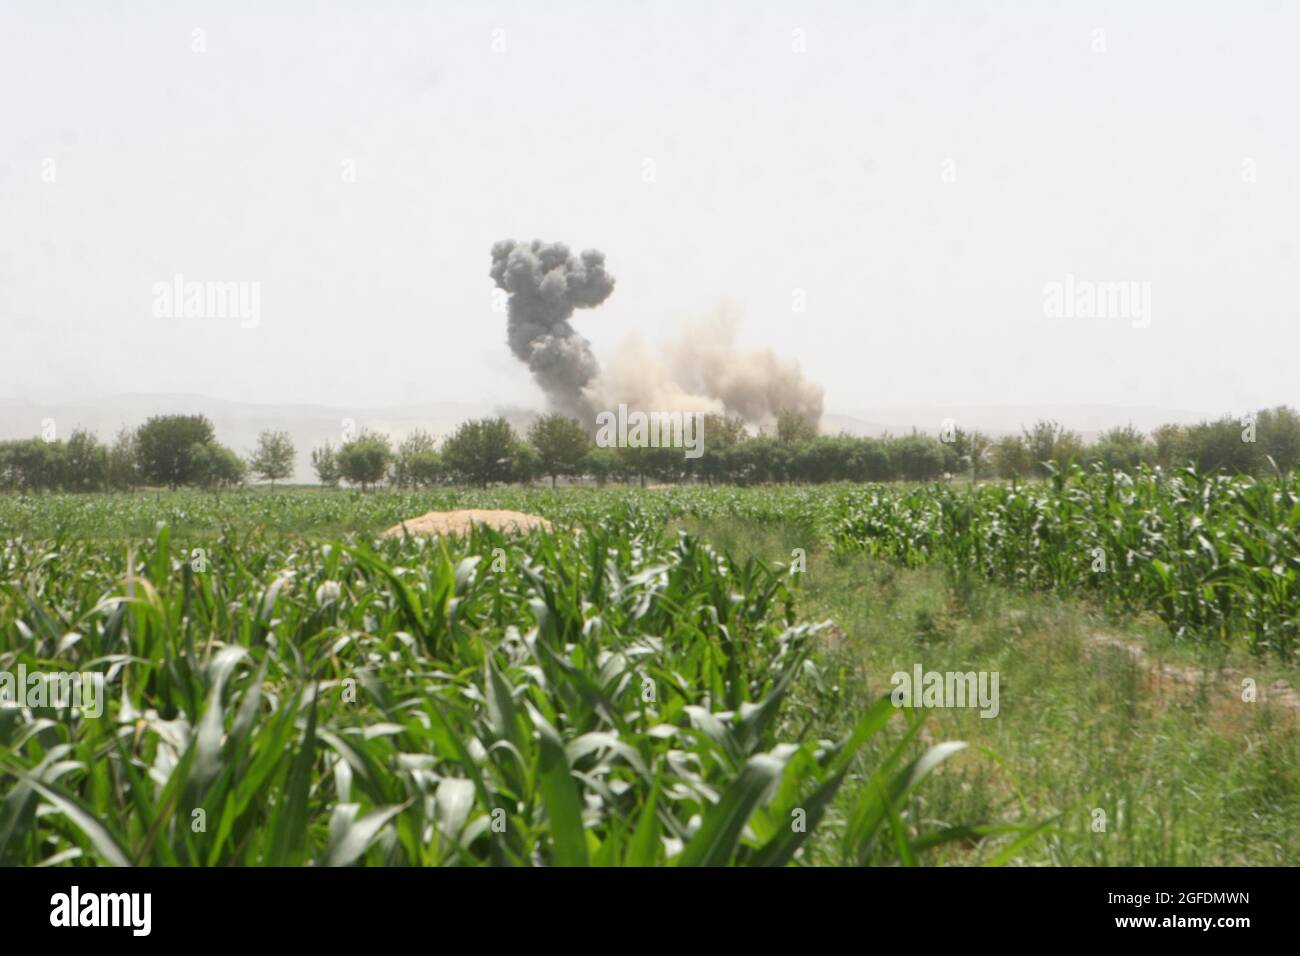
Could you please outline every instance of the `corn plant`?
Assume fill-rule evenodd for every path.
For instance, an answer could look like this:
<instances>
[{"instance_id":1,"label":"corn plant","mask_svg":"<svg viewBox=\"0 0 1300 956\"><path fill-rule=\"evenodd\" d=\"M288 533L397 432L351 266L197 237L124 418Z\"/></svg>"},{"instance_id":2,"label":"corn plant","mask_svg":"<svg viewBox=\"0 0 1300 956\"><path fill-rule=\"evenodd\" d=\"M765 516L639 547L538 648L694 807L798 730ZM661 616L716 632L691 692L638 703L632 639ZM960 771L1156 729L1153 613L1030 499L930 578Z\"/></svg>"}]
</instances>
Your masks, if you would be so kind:
<instances>
[{"instance_id":1,"label":"corn plant","mask_svg":"<svg viewBox=\"0 0 1300 956\"><path fill-rule=\"evenodd\" d=\"M8 539L0 553L0 668L102 674L109 699L101 717L50 704L0 709L0 865L782 865L807 861L811 840L844 792L849 810L822 856L849 864L865 862L881 845L904 864L946 839L970 839L974 829L925 835L909 820L908 795L960 745L917 746L919 720L882 699L864 710L844 740L819 740L793 731L786 709L791 689L816 670L819 625L800 623L782 569L735 561L691 536L665 537L660 516L631 505L580 528L513 539L479 528L463 540L374 539L364 534L311 542L232 522L198 549L174 543L170 526L129 541ZM883 744L883 761L864 766L866 743ZM1025 835L1016 826L979 831L981 836Z\"/></svg>"}]
</instances>

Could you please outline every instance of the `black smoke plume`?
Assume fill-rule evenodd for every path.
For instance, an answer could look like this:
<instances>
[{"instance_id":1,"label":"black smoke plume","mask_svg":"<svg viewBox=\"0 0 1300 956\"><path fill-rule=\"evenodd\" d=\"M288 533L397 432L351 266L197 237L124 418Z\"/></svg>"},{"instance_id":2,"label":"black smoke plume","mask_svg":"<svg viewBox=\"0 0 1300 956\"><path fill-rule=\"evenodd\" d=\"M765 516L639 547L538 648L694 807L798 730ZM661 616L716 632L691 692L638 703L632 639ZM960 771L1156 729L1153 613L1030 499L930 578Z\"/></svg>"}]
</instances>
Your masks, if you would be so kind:
<instances>
[{"instance_id":1,"label":"black smoke plume","mask_svg":"<svg viewBox=\"0 0 1300 956\"><path fill-rule=\"evenodd\" d=\"M575 257L563 243L502 241L493 244L490 274L496 285L508 293L508 343L515 356L525 362L555 409L585 420L592 416L583 391L598 375L599 367L588 341L574 330L569 321L576 309L598 307L613 291L614 279L605 269L603 252L588 250Z\"/></svg>"}]
</instances>

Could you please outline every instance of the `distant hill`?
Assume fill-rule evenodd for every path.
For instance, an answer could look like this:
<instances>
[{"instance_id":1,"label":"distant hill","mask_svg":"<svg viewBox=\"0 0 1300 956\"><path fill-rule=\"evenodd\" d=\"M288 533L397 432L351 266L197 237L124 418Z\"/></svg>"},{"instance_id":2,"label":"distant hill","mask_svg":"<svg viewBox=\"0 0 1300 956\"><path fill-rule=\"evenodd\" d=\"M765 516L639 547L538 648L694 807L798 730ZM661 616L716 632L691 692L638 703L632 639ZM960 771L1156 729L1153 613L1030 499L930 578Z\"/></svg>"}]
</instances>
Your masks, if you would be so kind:
<instances>
[{"instance_id":1,"label":"distant hill","mask_svg":"<svg viewBox=\"0 0 1300 956\"><path fill-rule=\"evenodd\" d=\"M889 430L889 426L875 421L868 421L855 416L831 412L827 412L822 415L821 426L821 433L831 435L846 434L863 437L879 437Z\"/></svg>"}]
</instances>

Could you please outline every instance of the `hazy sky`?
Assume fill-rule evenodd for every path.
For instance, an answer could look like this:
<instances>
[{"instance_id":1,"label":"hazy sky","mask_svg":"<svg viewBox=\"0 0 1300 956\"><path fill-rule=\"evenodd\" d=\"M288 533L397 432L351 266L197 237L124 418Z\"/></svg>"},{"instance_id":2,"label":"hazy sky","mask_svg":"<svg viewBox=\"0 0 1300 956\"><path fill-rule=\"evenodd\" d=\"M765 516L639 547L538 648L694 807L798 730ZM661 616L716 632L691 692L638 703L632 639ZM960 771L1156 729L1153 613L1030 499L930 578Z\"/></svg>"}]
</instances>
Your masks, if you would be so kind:
<instances>
[{"instance_id":1,"label":"hazy sky","mask_svg":"<svg viewBox=\"0 0 1300 956\"><path fill-rule=\"evenodd\" d=\"M493 311L489 248L497 238L540 238L604 250L618 286L606 304L575 319L600 356L634 331L652 342L727 302L736 308L742 345L774 347L827 387L827 407L1045 402L1167 406L1213 413L1300 402L1300 108L1300 4L875 2L332 3L8 2L0 15L0 396L76 400L125 391L190 391L228 399L356 405L462 400L541 405L540 394L505 346L505 316ZM260 282L261 320L156 318L152 288L179 273L192 280ZM1048 318L1044 284L1078 281L1150 283L1150 326L1120 318Z\"/></svg>"}]
</instances>

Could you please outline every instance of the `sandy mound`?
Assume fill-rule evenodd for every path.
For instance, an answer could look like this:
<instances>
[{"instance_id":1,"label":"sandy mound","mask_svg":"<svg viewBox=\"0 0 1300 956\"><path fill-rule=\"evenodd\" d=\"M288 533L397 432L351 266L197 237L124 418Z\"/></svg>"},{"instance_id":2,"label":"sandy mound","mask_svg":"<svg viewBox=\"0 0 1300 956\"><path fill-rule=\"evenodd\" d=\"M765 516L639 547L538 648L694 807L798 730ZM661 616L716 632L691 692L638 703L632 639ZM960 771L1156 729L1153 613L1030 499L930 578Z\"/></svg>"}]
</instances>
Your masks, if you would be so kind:
<instances>
[{"instance_id":1,"label":"sandy mound","mask_svg":"<svg viewBox=\"0 0 1300 956\"><path fill-rule=\"evenodd\" d=\"M474 524L482 524L501 531L522 533L538 528L551 530L551 523L539 516L508 510L470 510L432 511L419 517L406 520L382 533L381 537L401 537L405 532L414 535L467 535Z\"/></svg>"}]
</instances>

